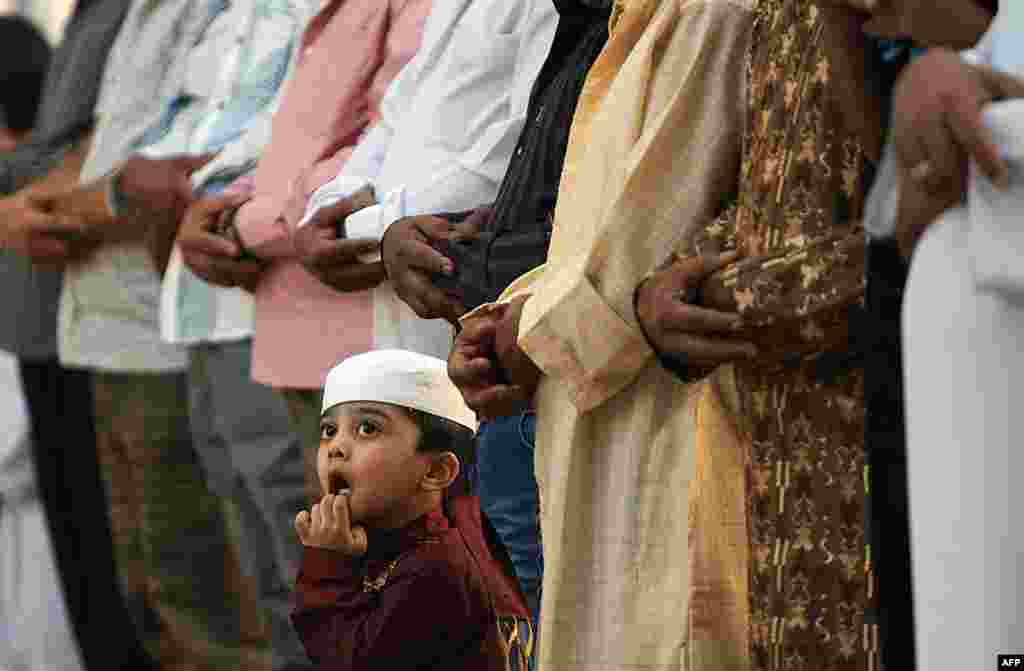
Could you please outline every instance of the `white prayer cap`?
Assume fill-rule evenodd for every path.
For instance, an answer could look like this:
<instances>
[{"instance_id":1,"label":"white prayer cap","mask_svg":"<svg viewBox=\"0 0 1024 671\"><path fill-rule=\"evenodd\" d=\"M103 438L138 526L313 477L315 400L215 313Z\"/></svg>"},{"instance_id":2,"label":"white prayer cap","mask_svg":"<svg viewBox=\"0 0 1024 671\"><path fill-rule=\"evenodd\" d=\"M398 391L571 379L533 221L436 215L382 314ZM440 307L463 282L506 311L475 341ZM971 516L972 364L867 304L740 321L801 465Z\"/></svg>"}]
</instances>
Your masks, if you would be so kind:
<instances>
[{"instance_id":1,"label":"white prayer cap","mask_svg":"<svg viewBox=\"0 0 1024 671\"><path fill-rule=\"evenodd\" d=\"M368 401L386 403L414 409L442 417L475 431L477 427L476 415L465 403L458 389L448 376L446 362L436 358L404 350L377 350L348 358L337 365L327 375L323 398L322 413L338 404L356 401Z\"/></svg>"}]
</instances>

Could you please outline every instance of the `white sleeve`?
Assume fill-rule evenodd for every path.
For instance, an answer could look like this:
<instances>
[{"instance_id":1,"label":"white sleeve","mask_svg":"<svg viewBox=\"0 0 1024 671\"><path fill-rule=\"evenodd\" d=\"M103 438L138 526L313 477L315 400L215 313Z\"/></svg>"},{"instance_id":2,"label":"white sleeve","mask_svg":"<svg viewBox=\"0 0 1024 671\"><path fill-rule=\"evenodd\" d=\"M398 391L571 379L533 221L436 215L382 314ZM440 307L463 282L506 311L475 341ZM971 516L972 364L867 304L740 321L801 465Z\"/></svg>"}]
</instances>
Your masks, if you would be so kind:
<instances>
[{"instance_id":1,"label":"white sleeve","mask_svg":"<svg viewBox=\"0 0 1024 671\"><path fill-rule=\"evenodd\" d=\"M468 210L491 203L494 199L526 122L530 95L540 70L548 55L557 25L557 12L547 1L533 5L522 29L516 57L515 79L507 94L508 114L502 119L486 127L483 133L462 152L454 155L445 169L425 174L392 189L386 194L378 194L379 205L351 215L346 220L346 237L364 237L381 239L390 224L405 216ZM399 100L389 94L385 102L393 104ZM348 170L348 164L343 172L353 176L360 173ZM354 180L345 186L359 188Z\"/></svg>"},{"instance_id":2,"label":"white sleeve","mask_svg":"<svg viewBox=\"0 0 1024 671\"><path fill-rule=\"evenodd\" d=\"M373 185L380 173L395 131L382 120L365 133L338 176L320 187L310 197L305 213L296 227L300 228L306 225L320 210L332 206L367 185Z\"/></svg>"}]
</instances>

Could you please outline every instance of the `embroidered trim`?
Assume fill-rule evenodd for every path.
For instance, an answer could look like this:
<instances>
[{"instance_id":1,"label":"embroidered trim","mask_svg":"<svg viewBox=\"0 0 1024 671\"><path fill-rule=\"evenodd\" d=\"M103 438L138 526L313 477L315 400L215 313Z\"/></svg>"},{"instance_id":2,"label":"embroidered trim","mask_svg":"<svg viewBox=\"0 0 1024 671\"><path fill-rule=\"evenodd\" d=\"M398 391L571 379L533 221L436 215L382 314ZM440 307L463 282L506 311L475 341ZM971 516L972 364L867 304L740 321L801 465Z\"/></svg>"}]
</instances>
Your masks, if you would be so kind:
<instances>
[{"instance_id":1,"label":"embroidered trim","mask_svg":"<svg viewBox=\"0 0 1024 671\"><path fill-rule=\"evenodd\" d=\"M364 576L363 581L363 593L379 593L386 585L394 569L396 568L402 557L398 557L387 565L383 571L374 579Z\"/></svg>"}]
</instances>

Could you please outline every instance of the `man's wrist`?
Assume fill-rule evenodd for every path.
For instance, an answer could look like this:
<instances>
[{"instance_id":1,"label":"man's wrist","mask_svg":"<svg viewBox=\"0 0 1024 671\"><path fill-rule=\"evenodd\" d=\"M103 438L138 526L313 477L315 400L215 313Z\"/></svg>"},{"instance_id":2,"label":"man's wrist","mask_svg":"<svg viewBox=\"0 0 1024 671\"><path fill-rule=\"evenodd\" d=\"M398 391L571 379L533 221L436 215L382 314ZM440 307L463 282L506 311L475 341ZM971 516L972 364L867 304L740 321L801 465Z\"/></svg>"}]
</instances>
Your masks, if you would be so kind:
<instances>
[{"instance_id":1,"label":"man's wrist","mask_svg":"<svg viewBox=\"0 0 1024 671\"><path fill-rule=\"evenodd\" d=\"M252 251L248 249L244 243L236 224L238 214L242 206L237 206L231 208L223 213L218 228L218 233L227 238L236 244L239 250L235 260L244 261L256 261L261 260Z\"/></svg>"},{"instance_id":2,"label":"man's wrist","mask_svg":"<svg viewBox=\"0 0 1024 671\"><path fill-rule=\"evenodd\" d=\"M706 372L689 364L683 357L675 357L661 350L648 332L640 313L641 292L656 273L651 273L641 281L634 293L634 313L639 330L644 339L663 368L672 373L686 383L700 378Z\"/></svg>"},{"instance_id":3,"label":"man's wrist","mask_svg":"<svg viewBox=\"0 0 1024 671\"><path fill-rule=\"evenodd\" d=\"M394 230L401 220L397 220L389 224L381 236L380 241L378 246L378 250L382 263L384 278L385 282L390 280L388 273L385 252L385 244L389 234Z\"/></svg>"}]
</instances>

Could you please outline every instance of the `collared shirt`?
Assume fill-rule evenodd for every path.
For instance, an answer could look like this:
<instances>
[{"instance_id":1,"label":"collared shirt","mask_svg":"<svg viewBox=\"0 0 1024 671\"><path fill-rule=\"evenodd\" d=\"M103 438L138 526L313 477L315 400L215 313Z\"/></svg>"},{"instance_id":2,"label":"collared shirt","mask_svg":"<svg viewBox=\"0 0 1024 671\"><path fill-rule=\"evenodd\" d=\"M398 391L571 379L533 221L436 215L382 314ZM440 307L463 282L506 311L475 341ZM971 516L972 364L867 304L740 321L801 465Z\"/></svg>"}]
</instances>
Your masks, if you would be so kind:
<instances>
[{"instance_id":1,"label":"collared shirt","mask_svg":"<svg viewBox=\"0 0 1024 671\"><path fill-rule=\"evenodd\" d=\"M392 84L382 104L381 119L355 149L336 181L324 187L339 196L351 193L353 185L372 183L382 205L359 215L368 224L358 236L379 235L388 224L403 216L468 209L493 201L525 121L530 92L553 36L558 18L549 0L461 0L435 4L427 21L421 49ZM311 281L285 283L295 275L270 277L257 291L257 321L253 369L255 380L281 387L318 388L330 366L347 356L386 346L447 358L453 332L445 321L422 321L399 299L388 282L368 292L343 293L307 290ZM244 241L259 253L262 246L277 235L241 230Z\"/></svg>"},{"instance_id":2,"label":"collared shirt","mask_svg":"<svg viewBox=\"0 0 1024 671\"><path fill-rule=\"evenodd\" d=\"M61 44L55 53L48 72L35 128L31 137L12 151L0 156L0 193L11 193L49 173L60 163L90 126L110 45L121 25L130 0L100 0L85 6L79 5L66 26ZM4 306L6 318L0 321L0 348L11 352L22 358L37 360L57 357L57 313L62 281L61 272L39 267L26 258L9 251L0 251L0 301Z\"/></svg>"},{"instance_id":3,"label":"collared shirt","mask_svg":"<svg viewBox=\"0 0 1024 671\"><path fill-rule=\"evenodd\" d=\"M83 183L106 174L136 151L153 158L178 154L222 151L217 159L193 176L193 185L218 187L252 166L260 145L245 133L250 123L259 128L260 115L267 114L286 71L293 39L303 16L301 0L264 0L239 2L230 7L221 0L196 0L191 10L161 17L158 25L182 31L182 41L170 41L162 47L173 56L154 56L151 67L118 67L103 91L101 124L92 153L83 170ZM148 255L141 245L116 245L100 250L88 264L66 275L60 315L61 359L68 365L123 371L161 371L182 369L186 364L185 353L179 346L162 342L159 330L160 281ZM145 33L157 30L157 40L165 35L142 18L129 26L137 43L146 44ZM155 106L138 99L137 92L125 92L135 84L162 95ZM196 289L192 304L219 299L214 289ZM158 85L148 81L153 71L168 73ZM116 102L120 91L128 96L124 107ZM244 304L234 310L245 320ZM150 51L141 49L143 62ZM211 62L221 65L211 73Z\"/></svg>"},{"instance_id":4,"label":"collared shirt","mask_svg":"<svg viewBox=\"0 0 1024 671\"><path fill-rule=\"evenodd\" d=\"M140 152L153 157L223 151L211 164L198 171L192 181L198 193L216 193L240 175L250 171L269 139L270 119L278 103L279 95L301 27L305 23L308 0L266 1L233 3L212 22L201 42L192 50L179 99L189 103L173 113L173 123L164 137ZM242 289L215 287L196 277L184 264L179 250L173 251L162 286L160 313L161 335L166 342L188 344L245 339L252 335L252 296ZM210 62L221 62L220 70L209 68Z\"/></svg>"},{"instance_id":5,"label":"collared shirt","mask_svg":"<svg viewBox=\"0 0 1024 671\"><path fill-rule=\"evenodd\" d=\"M286 219L301 214L305 205L305 182L320 183L336 173L367 124L378 115L379 102L389 82L418 49L422 28L431 5L430 0L392 0L384 4L376 0L334 0L323 5L296 45L293 69L272 119L271 139L254 172L234 185L251 192L253 198L240 209L236 222L240 230L265 229L280 235L279 244L290 250L291 244ZM197 320L186 319L183 311L171 312L180 293L170 282L164 282L162 320L165 336L180 334ZM284 283L300 282L312 292L333 293L293 264L277 264L270 271L273 283L279 273L294 275ZM226 321L222 304L207 313L219 321ZM331 314L302 312L304 319L331 319Z\"/></svg>"},{"instance_id":6,"label":"collared shirt","mask_svg":"<svg viewBox=\"0 0 1024 671\"><path fill-rule=\"evenodd\" d=\"M143 132L159 118L163 103L180 85L188 45L193 44L208 20L207 7L199 0L163 0L158 3L134 0L108 59L96 112L98 120L90 150L79 180L86 184L106 175L128 158ZM58 317L58 346L63 364L114 370L180 370L186 363L184 352L161 344L156 336L156 321L146 309L156 303L155 273L143 249L116 246L99 251L88 265L65 273ZM109 319L110 313L120 318Z\"/></svg>"}]
</instances>

